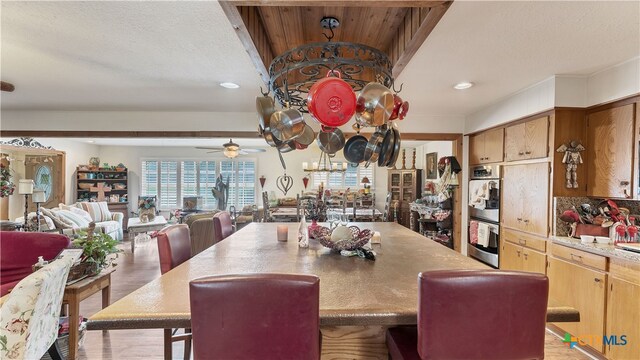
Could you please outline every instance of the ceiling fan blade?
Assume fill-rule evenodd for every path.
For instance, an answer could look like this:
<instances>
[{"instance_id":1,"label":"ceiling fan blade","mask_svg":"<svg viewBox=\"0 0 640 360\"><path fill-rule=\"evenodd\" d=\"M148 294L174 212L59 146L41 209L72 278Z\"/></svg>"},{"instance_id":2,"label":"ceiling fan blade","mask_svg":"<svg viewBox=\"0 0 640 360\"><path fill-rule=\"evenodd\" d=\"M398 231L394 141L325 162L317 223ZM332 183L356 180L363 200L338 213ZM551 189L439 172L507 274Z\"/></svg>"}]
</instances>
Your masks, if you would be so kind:
<instances>
[{"instance_id":1,"label":"ceiling fan blade","mask_svg":"<svg viewBox=\"0 0 640 360\"><path fill-rule=\"evenodd\" d=\"M247 153L257 153L264 152L267 150L263 149L259 149L247 148L242 148L241 151L243 151Z\"/></svg>"},{"instance_id":2,"label":"ceiling fan blade","mask_svg":"<svg viewBox=\"0 0 640 360\"><path fill-rule=\"evenodd\" d=\"M207 151L207 153L219 153L225 151L223 150L218 149L218 150Z\"/></svg>"},{"instance_id":3,"label":"ceiling fan blade","mask_svg":"<svg viewBox=\"0 0 640 360\"><path fill-rule=\"evenodd\" d=\"M1 91L12 92L15 90L15 86L12 84L7 82L1 81L0 82L0 89Z\"/></svg>"},{"instance_id":4,"label":"ceiling fan blade","mask_svg":"<svg viewBox=\"0 0 640 360\"><path fill-rule=\"evenodd\" d=\"M211 150L224 150L224 148L222 147L195 147L196 149Z\"/></svg>"}]
</instances>

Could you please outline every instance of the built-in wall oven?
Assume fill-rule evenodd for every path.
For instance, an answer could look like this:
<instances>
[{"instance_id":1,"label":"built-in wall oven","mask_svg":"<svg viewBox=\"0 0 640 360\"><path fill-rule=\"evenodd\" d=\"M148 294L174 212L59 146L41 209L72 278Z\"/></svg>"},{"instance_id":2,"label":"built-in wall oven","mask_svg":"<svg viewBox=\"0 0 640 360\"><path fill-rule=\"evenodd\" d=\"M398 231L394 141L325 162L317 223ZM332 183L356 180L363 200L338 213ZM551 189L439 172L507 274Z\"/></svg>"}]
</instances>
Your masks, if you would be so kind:
<instances>
[{"instance_id":1,"label":"built-in wall oven","mask_svg":"<svg viewBox=\"0 0 640 360\"><path fill-rule=\"evenodd\" d=\"M468 255L495 268L499 268L500 202L501 169L499 165L472 166L470 170L469 194Z\"/></svg>"}]
</instances>

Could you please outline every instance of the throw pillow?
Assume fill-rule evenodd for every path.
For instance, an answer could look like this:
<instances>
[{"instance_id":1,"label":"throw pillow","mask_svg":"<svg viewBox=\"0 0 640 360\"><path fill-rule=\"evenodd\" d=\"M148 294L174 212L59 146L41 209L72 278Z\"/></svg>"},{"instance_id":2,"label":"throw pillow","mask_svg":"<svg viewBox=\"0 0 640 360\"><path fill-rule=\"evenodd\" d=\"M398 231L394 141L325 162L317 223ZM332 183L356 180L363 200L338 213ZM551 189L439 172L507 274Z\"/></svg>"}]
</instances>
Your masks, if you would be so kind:
<instances>
[{"instance_id":1,"label":"throw pillow","mask_svg":"<svg viewBox=\"0 0 640 360\"><path fill-rule=\"evenodd\" d=\"M48 217L52 220L55 225L56 229L62 229L71 228L74 226L73 223L61 217L53 211L49 209L44 208L40 208L43 215Z\"/></svg>"},{"instance_id":2,"label":"throw pillow","mask_svg":"<svg viewBox=\"0 0 640 360\"><path fill-rule=\"evenodd\" d=\"M80 207L85 211L89 213L90 217L96 222L111 221L112 217L111 213L108 208L107 202L79 202Z\"/></svg>"},{"instance_id":3,"label":"throw pillow","mask_svg":"<svg viewBox=\"0 0 640 360\"><path fill-rule=\"evenodd\" d=\"M75 214L80 216L86 220L86 221L91 222L93 221L90 214L86 211L80 208L74 207L70 207L69 210L70 211Z\"/></svg>"},{"instance_id":4,"label":"throw pillow","mask_svg":"<svg viewBox=\"0 0 640 360\"><path fill-rule=\"evenodd\" d=\"M56 213L58 214L60 218L63 218L74 224L74 227L84 228L89 226L90 221L88 221L84 218L83 217L72 212L68 210L58 210Z\"/></svg>"}]
</instances>

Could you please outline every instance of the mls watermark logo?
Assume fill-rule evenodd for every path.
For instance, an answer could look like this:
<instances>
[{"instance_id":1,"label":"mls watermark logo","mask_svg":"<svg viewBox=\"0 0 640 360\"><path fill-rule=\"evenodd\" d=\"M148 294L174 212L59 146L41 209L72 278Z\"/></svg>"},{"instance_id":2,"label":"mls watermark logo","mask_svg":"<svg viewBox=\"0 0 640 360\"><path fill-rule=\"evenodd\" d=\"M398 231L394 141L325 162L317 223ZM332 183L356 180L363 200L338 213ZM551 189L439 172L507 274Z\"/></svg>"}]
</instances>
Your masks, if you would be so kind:
<instances>
[{"instance_id":1,"label":"mls watermark logo","mask_svg":"<svg viewBox=\"0 0 640 360\"><path fill-rule=\"evenodd\" d=\"M574 348L578 344L582 346L587 345L596 348L602 345L617 346L624 346L628 343L626 335L615 335L603 336L589 335L573 336L566 332L562 341L570 348Z\"/></svg>"}]
</instances>

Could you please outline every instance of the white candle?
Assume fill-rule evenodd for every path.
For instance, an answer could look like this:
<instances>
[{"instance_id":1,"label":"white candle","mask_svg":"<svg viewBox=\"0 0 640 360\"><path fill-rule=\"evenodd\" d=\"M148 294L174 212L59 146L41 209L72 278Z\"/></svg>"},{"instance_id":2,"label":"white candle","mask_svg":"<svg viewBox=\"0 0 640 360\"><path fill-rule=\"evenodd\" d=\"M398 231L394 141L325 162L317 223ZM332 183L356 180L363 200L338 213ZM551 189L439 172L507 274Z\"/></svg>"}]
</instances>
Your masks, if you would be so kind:
<instances>
[{"instance_id":1,"label":"white candle","mask_svg":"<svg viewBox=\"0 0 640 360\"><path fill-rule=\"evenodd\" d=\"M313 162L313 169L316 170L318 169L318 162Z\"/></svg>"},{"instance_id":2,"label":"white candle","mask_svg":"<svg viewBox=\"0 0 640 360\"><path fill-rule=\"evenodd\" d=\"M303 170L307 170L308 168L308 162L303 162L302 164Z\"/></svg>"},{"instance_id":3,"label":"white candle","mask_svg":"<svg viewBox=\"0 0 640 360\"><path fill-rule=\"evenodd\" d=\"M286 225L278 225L277 228L277 240L281 242L285 242L288 241L288 226Z\"/></svg>"},{"instance_id":4,"label":"white candle","mask_svg":"<svg viewBox=\"0 0 640 360\"><path fill-rule=\"evenodd\" d=\"M348 166L348 163L347 162L343 162L342 165L344 170L346 170Z\"/></svg>"},{"instance_id":5,"label":"white candle","mask_svg":"<svg viewBox=\"0 0 640 360\"><path fill-rule=\"evenodd\" d=\"M338 164L336 163L332 163L332 168L333 170L337 170L338 168Z\"/></svg>"}]
</instances>

